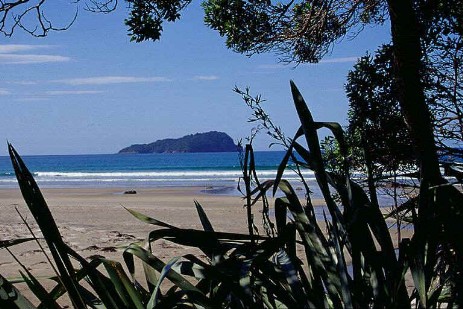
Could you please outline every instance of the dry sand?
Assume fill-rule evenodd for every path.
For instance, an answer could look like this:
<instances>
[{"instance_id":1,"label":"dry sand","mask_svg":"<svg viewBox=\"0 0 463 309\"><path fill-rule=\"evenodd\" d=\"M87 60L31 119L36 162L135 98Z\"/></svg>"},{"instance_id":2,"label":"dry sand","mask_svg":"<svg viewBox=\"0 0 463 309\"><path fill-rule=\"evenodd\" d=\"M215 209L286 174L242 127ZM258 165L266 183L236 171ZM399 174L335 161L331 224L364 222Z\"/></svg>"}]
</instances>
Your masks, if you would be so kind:
<instances>
[{"instance_id":1,"label":"dry sand","mask_svg":"<svg viewBox=\"0 0 463 309\"><path fill-rule=\"evenodd\" d=\"M179 227L200 229L201 225L194 204L195 199L203 206L216 231L236 232L247 233L247 222L243 199L238 196L231 196L202 193L203 188L188 187L186 188L159 188L137 189L137 194L122 194L124 189L113 188L107 189L44 189L43 194L65 241L76 251L83 256L101 255L122 262L122 253L124 246L136 241L144 239L154 227L138 220L122 207L130 208L157 219ZM4 240L30 236L29 232L17 213L16 208L24 215L37 237L41 235L21 196L19 189L0 189L0 240ZM30 242L10 248L18 259L35 275L41 278L53 275L52 270L36 243ZM190 249L163 241L157 241L153 248L154 253L166 262L172 257L185 254ZM0 273L6 278L18 278L20 266L6 250L2 249L0 253ZM315 199L314 206L321 206L323 201ZM255 210L256 221L261 221L257 210ZM19 289L28 292L26 286ZM410 233L405 231L405 238Z\"/></svg>"},{"instance_id":2,"label":"dry sand","mask_svg":"<svg viewBox=\"0 0 463 309\"><path fill-rule=\"evenodd\" d=\"M179 227L190 228L201 228L194 202L196 200L203 206L210 220L217 230L235 232L246 231L246 217L243 208L243 200L238 196L226 196L201 193L202 188L190 188L144 189L138 189L136 194L122 194L125 189L46 189L42 191L63 237L70 246L85 257L96 254L106 255L118 250L117 254L109 254L113 256L121 255L120 247L145 238L154 227L138 220L131 215L124 207L130 208L155 218ZM29 237L30 233L18 214L16 208L26 217L34 232L41 236L34 220L20 194L19 189L1 189L0 194L0 240L22 237ZM18 257L26 257L25 262L33 261L35 255L40 256L34 243L13 247L13 251L18 252ZM14 261L5 250L0 250L0 270L4 276L18 275L17 271L9 266ZM164 250L160 245L161 255L176 254L175 250ZM37 265L32 269L38 269Z\"/></svg>"}]
</instances>

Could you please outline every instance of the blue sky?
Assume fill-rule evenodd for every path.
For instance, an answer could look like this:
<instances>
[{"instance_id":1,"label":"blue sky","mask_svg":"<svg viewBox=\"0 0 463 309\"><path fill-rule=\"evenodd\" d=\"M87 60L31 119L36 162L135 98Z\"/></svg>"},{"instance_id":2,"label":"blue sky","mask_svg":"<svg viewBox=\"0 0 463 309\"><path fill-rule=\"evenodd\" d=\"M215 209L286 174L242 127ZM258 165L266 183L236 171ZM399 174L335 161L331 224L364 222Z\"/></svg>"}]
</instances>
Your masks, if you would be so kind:
<instances>
[{"instance_id":1,"label":"blue sky","mask_svg":"<svg viewBox=\"0 0 463 309\"><path fill-rule=\"evenodd\" d=\"M218 33L204 26L199 2L193 2L184 13L181 21L166 25L160 42L131 43L122 20L127 16L127 9L121 4L117 11L106 15L87 12L80 7L76 22L67 31L50 33L46 38L35 38L19 30L10 38L0 37L0 104L1 108L0 137L5 143L0 149L0 155L6 155L6 142L11 141L21 154L77 154L114 153L122 148L135 143L148 143L159 139L215 130L227 132L235 140L248 136L254 124L246 122L252 112L232 90L235 85L241 88L250 87L253 94L261 94L266 100L264 106L276 124L282 127L288 136L292 136L299 125L291 100L289 80L295 81L309 105L316 120L346 122L347 101L343 88L348 70L352 68L356 58L389 41L389 27L368 27L352 40L344 40L320 63L295 66L280 64L275 54L263 54L247 57L227 49ZM59 23L73 19L73 7L58 8L52 5L47 11L49 18ZM262 135L255 142L255 149L267 150L270 139Z\"/></svg>"}]
</instances>

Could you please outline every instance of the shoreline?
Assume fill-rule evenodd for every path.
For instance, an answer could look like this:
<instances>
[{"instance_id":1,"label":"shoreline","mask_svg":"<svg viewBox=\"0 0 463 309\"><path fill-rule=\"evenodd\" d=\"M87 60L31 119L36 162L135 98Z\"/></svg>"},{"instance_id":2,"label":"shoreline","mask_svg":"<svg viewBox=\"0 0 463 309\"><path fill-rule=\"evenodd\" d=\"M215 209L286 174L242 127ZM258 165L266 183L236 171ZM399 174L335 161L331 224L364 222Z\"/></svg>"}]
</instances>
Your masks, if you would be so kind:
<instances>
[{"instance_id":1,"label":"shoreline","mask_svg":"<svg viewBox=\"0 0 463 309\"><path fill-rule=\"evenodd\" d=\"M180 227L197 228L202 229L195 207L195 201L199 202L210 218L212 223L216 220L222 231L237 232L247 231L247 223L246 212L244 208L245 200L236 188L220 186L209 187L199 186L189 186L175 187L168 186L150 188L142 187L136 188L119 187L97 188L45 188L41 191L58 225L64 223L75 225L81 224L91 226L100 220L100 226L109 226L114 225L131 229L146 231L146 228L134 228L138 226L148 225L137 220L124 209L131 208L147 215ZM5 233L1 233L3 226L21 222L15 208L19 209L22 214L28 215L30 220L33 221L19 188L0 188L0 238L5 238ZM324 199L311 197L317 216L317 220L323 222L323 211L326 205ZM271 206L270 212L272 216L274 198L268 193L268 200ZM260 202L253 209L255 216L259 217ZM129 224L117 223L122 220L132 220ZM125 191L136 191L136 194L124 194ZM241 223L236 225L230 221L236 221ZM383 207L382 212L387 211L387 207ZM230 194L230 190L237 191ZM233 215L229 218L223 217ZM195 223L191 223L192 219Z\"/></svg>"},{"instance_id":2,"label":"shoreline","mask_svg":"<svg viewBox=\"0 0 463 309\"><path fill-rule=\"evenodd\" d=\"M85 258L100 255L124 264L122 254L125 246L131 243L144 240L152 230L160 228L142 222L131 215L124 207L132 209L151 217L181 228L203 229L196 210L195 201L201 204L216 232L248 233L245 200L240 196L202 192L203 186L190 187L136 188L137 194L121 194L129 188L46 188L41 190L64 240L69 246ZM17 208L26 219L36 237L41 237L40 232L22 197L20 189L8 189L0 188L0 240L16 239L31 236L26 226L21 220L15 208ZM35 242L28 242L10 248L17 258L38 278L53 276L52 270L38 246ZM154 254L166 262L171 258L189 253L199 254L193 249L163 240L159 240L152 244ZM20 278L19 272L21 268L5 249L0 251L0 274L9 279ZM261 204L259 203L253 207L255 222L261 233L265 233L261 226ZM323 199L311 199L314 206L321 212L325 204ZM34 299L25 284L18 284L18 288L30 299ZM393 241L397 247L395 230L390 230ZM411 235L411 231L402 231L404 237ZM45 280L47 287L53 286L53 282ZM273 209L274 200L269 196L269 202ZM320 226L324 231L324 223L320 221Z\"/></svg>"}]
</instances>

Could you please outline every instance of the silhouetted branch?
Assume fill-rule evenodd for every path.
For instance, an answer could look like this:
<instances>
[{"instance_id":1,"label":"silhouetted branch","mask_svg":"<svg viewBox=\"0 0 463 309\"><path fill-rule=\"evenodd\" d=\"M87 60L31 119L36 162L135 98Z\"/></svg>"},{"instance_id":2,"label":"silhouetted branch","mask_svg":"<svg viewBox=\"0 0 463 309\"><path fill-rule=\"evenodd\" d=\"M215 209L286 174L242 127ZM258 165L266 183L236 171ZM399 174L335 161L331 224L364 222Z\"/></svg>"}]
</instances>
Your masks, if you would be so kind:
<instances>
[{"instance_id":1,"label":"silhouetted branch","mask_svg":"<svg viewBox=\"0 0 463 309\"><path fill-rule=\"evenodd\" d=\"M56 26L52 20L46 15L46 5L56 5L54 2L45 0L18 0L10 2L0 0L0 32L10 38L18 27L34 37L44 37L51 31L63 31L68 29L72 26L76 19L78 14L80 0L69 0L69 5L73 6L75 10L73 17L62 26ZM118 5L118 0L85 0L85 9L92 12L103 13L108 13L114 11Z\"/></svg>"},{"instance_id":2,"label":"silhouetted branch","mask_svg":"<svg viewBox=\"0 0 463 309\"><path fill-rule=\"evenodd\" d=\"M112 12L116 9L118 4L118 0L110 0L102 1L92 0L88 0L88 3L86 3L86 10L91 12L100 13L108 13Z\"/></svg>"}]
</instances>

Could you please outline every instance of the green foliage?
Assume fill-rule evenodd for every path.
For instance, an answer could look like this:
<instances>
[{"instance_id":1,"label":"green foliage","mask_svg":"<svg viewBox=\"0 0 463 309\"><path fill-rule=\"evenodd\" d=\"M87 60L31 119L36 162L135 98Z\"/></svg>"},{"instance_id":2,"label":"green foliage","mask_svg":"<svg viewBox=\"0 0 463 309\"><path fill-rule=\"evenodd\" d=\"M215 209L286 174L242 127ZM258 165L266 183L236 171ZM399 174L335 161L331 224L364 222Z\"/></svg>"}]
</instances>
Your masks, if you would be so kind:
<instances>
[{"instance_id":1,"label":"green foliage","mask_svg":"<svg viewBox=\"0 0 463 309\"><path fill-rule=\"evenodd\" d=\"M226 37L226 46L240 53L251 54L274 51L286 61L305 62L317 62L331 49L332 45L348 33L355 34L361 29L361 25L369 23L384 23L387 6L381 2L370 0L360 1L352 5L328 1L302 1L274 2L267 0L206 0L202 2L205 14L204 21L210 28L218 31L220 35ZM125 21L132 41L140 42L148 40L156 41L160 39L164 21L171 22L179 19L182 11L192 0L185 0L168 1L163 0L127 0L130 10L129 16ZM107 12L112 10L116 7L109 8L115 1L98 1L92 1L92 10Z\"/></svg>"},{"instance_id":2,"label":"green foliage","mask_svg":"<svg viewBox=\"0 0 463 309\"><path fill-rule=\"evenodd\" d=\"M152 40L155 41L160 39L163 29L162 25L163 21L174 22L180 18L180 11L189 4L192 0L148 0L127 0L130 10L129 17L125 20L125 24L128 26L129 36L131 37L131 41L140 42L148 40Z\"/></svg>"},{"instance_id":3,"label":"green foliage","mask_svg":"<svg viewBox=\"0 0 463 309\"><path fill-rule=\"evenodd\" d=\"M463 30L462 26L463 13L461 0L454 4L449 1L439 1L437 5L428 4L420 16L423 26L424 37L423 42L425 70L423 78L428 103L433 114L433 121L436 140L443 153L463 158L463 150L455 148L463 142L463 113L461 105L463 98Z\"/></svg>"},{"instance_id":4,"label":"green foliage","mask_svg":"<svg viewBox=\"0 0 463 309\"><path fill-rule=\"evenodd\" d=\"M245 53L252 49L253 45L260 40L264 41L269 40L274 33L272 27L269 14L264 8L268 5L268 1L251 1L235 0L231 1L225 0L209 0L202 3L205 13L204 22L211 28L218 31L221 36L226 36L226 46L233 49L238 52Z\"/></svg>"},{"instance_id":5,"label":"green foliage","mask_svg":"<svg viewBox=\"0 0 463 309\"><path fill-rule=\"evenodd\" d=\"M376 178L386 171L395 171L408 164L414 164L416 159L409 147L413 144L400 110L397 86L394 81L391 46L385 45L377 51L374 58L368 55L360 58L348 75L346 87L346 93L349 100L348 123L347 131L351 147L359 149L356 154L364 153L360 157L354 156L353 161L357 168L365 165L366 156L372 163L373 172Z\"/></svg>"},{"instance_id":6,"label":"green foliage","mask_svg":"<svg viewBox=\"0 0 463 309\"><path fill-rule=\"evenodd\" d=\"M238 1L208 0L202 3L205 10L205 21L208 26L218 31L222 36L226 36L227 46L238 52L249 54L274 51L286 61L305 62L318 62L330 49L331 45L351 31L356 32L357 23L382 22L385 7L377 1L361 1L350 7L347 5L330 1L294 1L284 2L237 0Z\"/></svg>"},{"instance_id":7,"label":"green foliage","mask_svg":"<svg viewBox=\"0 0 463 309\"><path fill-rule=\"evenodd\" d=\"M413 155L408 151L404 151L412 142L401 113L399 104L398 87L394 79L393 64L394 58L391 45L384 45L372 56L367 55L359 59L353 69L349 72L346 87L346 92L349 99L349 109L348 113L349 123L347 132L352 145L368 152L372 161L384 167L384 171L395 170L401 165L413 162ZM425 72L422 76L426 97L426 101L432 114L432 121L435 137L441 153L462 157L461 149L456 148L463 140L463 115L460 104L461 98L461 81L463 77L463 49L461 43L462 37L455 34L456 30L447 30L451 31L447 36L441 35L437 36L427 35L423 41L426 46L423 61L425 65ZM373 134L376 138L365 139ZM361 161L356 165L360 166L365 163Z\"/></svg>"},{"instance_id":8,"label":"green foliage","mask_svg":"<svg viewBox=\"0 0 463 309\"><path fill-rule=\"evenodd\" d=\"M320 146L322 151L324 164L327 171L334 173L338 175L342 175L343 171L342 167L344 162L342 162L343 158L340 149L339 145L336 140L333 136L327 136L321 141Z\"/></svg>"},{"instance_id":9,"label":"green foliage","mask_svg":"<svg viewBox=\"0 0 463 309\"><path fill-rule=\"evenodd\" d=\"M5 308L9 308L16 309L14 308L23 309L33 309L35 308L30 301L23 297L21 294L7 279L0 275L0 307Z\"/></svg>"}]
</instances>

